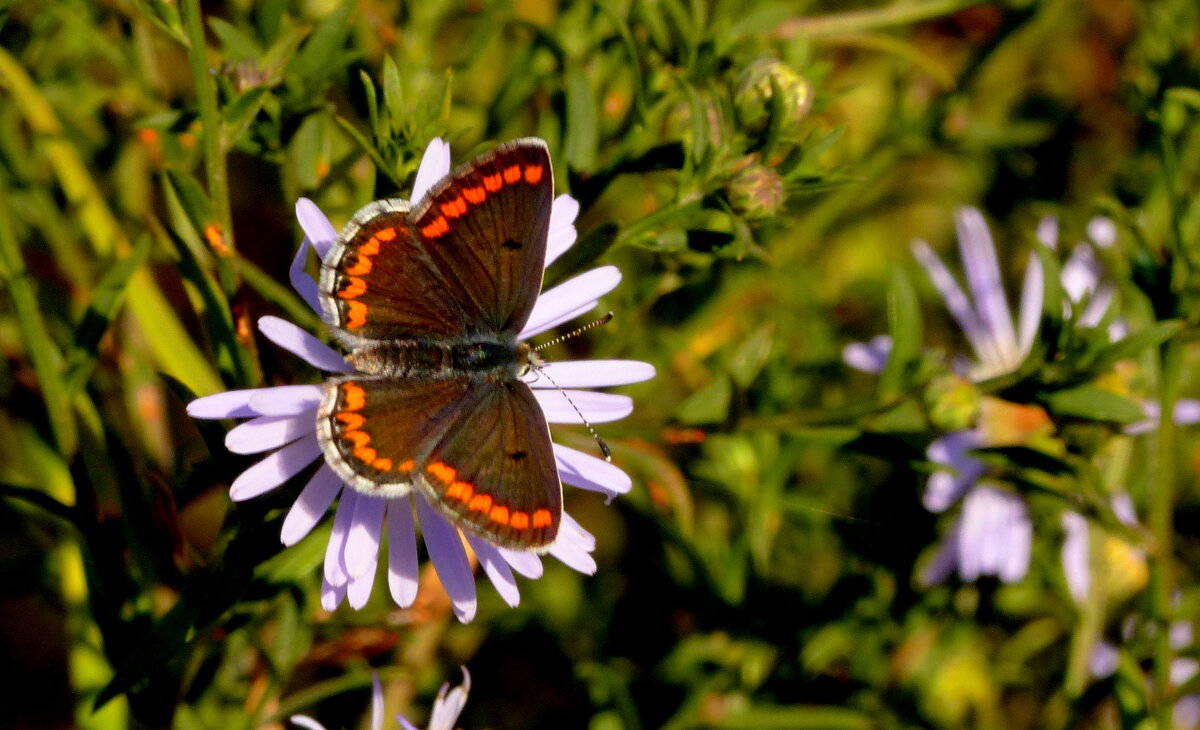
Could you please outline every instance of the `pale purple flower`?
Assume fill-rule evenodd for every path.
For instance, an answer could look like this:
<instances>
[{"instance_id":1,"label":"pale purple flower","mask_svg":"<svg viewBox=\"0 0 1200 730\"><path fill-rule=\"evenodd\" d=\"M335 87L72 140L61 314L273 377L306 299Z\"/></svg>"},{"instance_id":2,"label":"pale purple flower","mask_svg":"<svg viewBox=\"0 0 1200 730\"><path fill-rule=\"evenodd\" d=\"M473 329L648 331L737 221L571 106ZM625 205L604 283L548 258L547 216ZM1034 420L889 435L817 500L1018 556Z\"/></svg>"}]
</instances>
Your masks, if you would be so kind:
<instances>
[{"instance_id":1,"label":"pale purple flower","mask_svg":"<svg viewBox=\"0 0 1200 730\"><path fill-rule=\"evenodd\" d=\"M1113 675L1119 664L1119 650L1117 646L1107 641L1100 640L1095 644L1089 657L1089 670L1095 679L1103 679ZM1195 728L1200 726L1200 694L1191 694L1178 697L1172 712L1174 728ZM1200 671L1200 662L1189 656L1176 656L1170 664L1170 681L1172 686L1177 688L1194 678ZM1176 652L1189 648L1193 642L1193 627L1190 621L1179 620L1171 623L1168 634L1171 647ZM1125 623L1122 633L1125 640L1132 639L1138 620L1131 616ZM1147 677L1148 685L1151 678Z\"/></svg>"},{"instance_id":2,"label":"pale purple flower","mask_svg":"<svg viewBox=\"0 0 1200 730\"><path fill-rule=\"evenodd\" d=\"M461 622L471 621L476 609L476 587L460 532L419 493L387 499L346 488L328 464L322 462L284 518L282 543L291 546L309 533L340 494L324 564L322 605L332 611L347 597L352 608L361 608L368 601L385 541L389 588L396 603L405 608L414 602L418 585L417 522L430 558ZM242 473L230 487L231 498L238 502L274 490L323 455L315 432L321 385L297 385L224 392L190 402L187 412L195 418L251 418L228 433L225 446L237 454L274 452ZM633 410L630 397L578 389L628 384L654 377L654 367L638 361L601 360L549 363L525 376L549 423L580 423L580 412L592 424L622 419ZM525 340L591 310L621 279L617 268L604 265L542 292L519 339ZM465 537L492 583L509 606L520 602L514 572L537 579L544 571L539 554L496 546L470 533ZM305 238L289 270L294 289L325 319L317 294L317 285L304 268L310 245L323 258L338 236L331 223L311 200L299 199L295 210ZM609 462L559 444L553 448L562 482L613 497L631 490L629 476ZM353 371L342 355L292 323L269 315L258 320L262 335L317 368L334 374ZM577 571L593 574L595 539L564 511L557 539L547 552ZM549 265L575 242L578 202L563 194L553 202L545 265ZM418 171L412 195L415 201L451 169L449 145L437 138L429 144Z\"/></svg>"},{"instance_id":3,"label":"pale purple flower","mask_svg":"<svg viewBox=\"0 0 1200 730\"><path fill-rule=\"evenodd\" d=\"M463 674L463 683L451 689L448 682L442 685L432 708L428 726L425 730L454 730L458 718L461 713L470 690L470 675L465 666L460 668ZM371 730L382 730L384 721L382 688L377 674L373 673L372 678ZM307 715L293 715L288 720L308 730L327 730L322 724ZM421 730L401 716L396 714L397 721L404 730Z\"/></svg>"},{"instance_id":4,"label":"pale purple flower","mask_svg":"<svg viewBox=\"0 0 1200 730\"><path fill-rule=\"evenodd\" d=\"M1091 540L1090 527L1086 518L1072 510L1063 513L1061 520L1065 535L1061 551L1061 558L1065 577L1070 595L1079 603L1086 601L1091 589ZM1132 526L1137 525L1137 517L1132 500L1127 493L1121 492L1112 496L1110 503L1114 515L1123 525Z\"/></svg>"}]
</instances>

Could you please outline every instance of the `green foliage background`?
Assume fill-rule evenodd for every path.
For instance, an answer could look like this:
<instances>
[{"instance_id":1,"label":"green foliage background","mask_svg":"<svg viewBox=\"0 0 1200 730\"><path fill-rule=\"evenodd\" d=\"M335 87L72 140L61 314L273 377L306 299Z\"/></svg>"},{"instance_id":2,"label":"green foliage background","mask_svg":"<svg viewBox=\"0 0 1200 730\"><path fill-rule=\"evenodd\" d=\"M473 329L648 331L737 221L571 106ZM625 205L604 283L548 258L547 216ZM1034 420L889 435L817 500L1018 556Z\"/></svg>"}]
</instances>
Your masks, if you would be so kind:
<instances>
[{"instance_id":1,"label":"green foliage background","mask_svg":"<svg viewBox=\"0 0 1200 730\"><path fill-rule=\"evenodd\" d=\"M372 667L384 678L389 709L422 720L438 686L467 664L474 680L463 728L632 728L1169 727L1173 699L1200 689L1165 682L1171 662L1196 656L1196 645L1169 646L1165 626L1194 620L1199 549L1196 434L1167 420L1149 437L1121 435L1137 401L1196 396L1200 227L1200 11L1192 0L927 0L894 3L748 2L356 1L352 0L4 2L0 22L0 571L0 713L12 727L276 727L301 710L334 727L362 727ZM451 140L457 162L510 137L538 135L551 145L558 187L581 201L580 243L547 273L552 284L599 261L618 264L625 280L605 302L616 321L549 354L650 360L659 378L625 390L638 404L632 418L599 429L636 488L609 507L594 493L569 492L568 509L599 539L595 577L552 564L512 610L481 580L479 617L460 626L429 568L416 607L399 611L379 585L365 611L322 612L317 594L329 520L295 548L281 550L278 527L299 485L232 507L227 484L251 462L223 449L224 426L186 418L187 400L224 389L312 381L318 376L258 337L253 322L273 313L327 336L287 283L287 266L302 236L291 212L298 196L312 197L338 226L369 200L407 192L424 146L436 134ZM907 248L915 237L949 251L956 207L975 204L990 216L1012 297L1031 251L1052 272L1097 213L1117 223L1118 243L1103 259L1133 336L1118 347L1063 315L1062 292L1049 288L1040 342L1016 374L975 385L953 379L946 363L966 347ZM1037 439L987 453L995 478L1029 498L1037 536L1028 576L1009 586L990 578L926 587L916 577L953 519L922 508L926 445L954 422L971 424L981 394L1046 409L1050 425ZM1070 507L1109 531L1093 567L1101 585L1084 606L1070 599L1059 560L1061 512ZM887 330L897 342L893 364L877 379L845 367L841 347ZM1089 676L1086 658L1099 637L1122 641L1119 672L1104 680ZM1122 528L1106 505L1115 491L1131 493L1143 525ZM1050 252L1032 237L1043 214L1058 216L1064 244ZM586 431L557 430L568 443L594 451Z\"/></svg>"}]
</instances>

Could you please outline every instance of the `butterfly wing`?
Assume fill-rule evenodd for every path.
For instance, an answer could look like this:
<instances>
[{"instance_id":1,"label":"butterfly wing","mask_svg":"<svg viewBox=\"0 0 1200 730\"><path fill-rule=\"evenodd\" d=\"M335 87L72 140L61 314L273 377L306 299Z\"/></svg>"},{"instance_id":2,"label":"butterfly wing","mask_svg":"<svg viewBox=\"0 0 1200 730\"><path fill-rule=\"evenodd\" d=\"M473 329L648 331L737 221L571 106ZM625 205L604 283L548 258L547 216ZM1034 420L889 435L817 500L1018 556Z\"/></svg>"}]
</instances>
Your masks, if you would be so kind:
<instances>
[{"instance_id":1,"label":"butterfly wing","mask_svg":"<svg viewBox=\"0 0 1200 730\"><path fill-rule=\"evenodd\" d=\"M318 437L328 463L344 481L360 492L382 496L399 496L411 491L413 476L424 462L423 454L443 436L457 418L457 408L469 391L469 378L412 381L372 376L353 375L327 379L317 420Z\"/></svg>"},{"instance_id":2,"label":"butterfly wing","mask_svg":"<svg viewBox=\"0 0 1200 730\"><path fill-rule=\"evenodd\" d=\"M562 490L546 420L529 387L517 380L483 380L475 382L463 400L459 416L431 450L415 482L431 494L437 507L456 524L499 545L515 549L536 550L546 549L557 535L562 513Z\"/></svg>"},{"instance_id":3,"label":"butterfly wing","mask_svg":"<svg viewBox=\"0 0 1200 730\"><path fill-rule=\"evenodd\" d=\"M455 170L435 184L424 198L411 207L401 200L376 201L356 214L324 261L320 285L321 299L332 323L352 339L389 340L429 337L454 338L506 332L515 335L527 321L541 286L553 192L553 179L548 150L543 141L530 138L503 144Z\"/></svg>"},{"instance_id":4,"label":"butterfly wing","mask_svg":"<svg viewBox=\"0 0 1200 730\"><path fill-rule=\"evenodd\" d=\"M353 375L328 379L318 417L318 435L328 463L342 479L360 492L391 497L408 493L414 485L421 489L435 506L454 523L501 546L538 551L554 541L561 518L562 503L561 486L546 421L529 387L519 381L465 376L423 381Z\"/></svg>"}]
</instances>

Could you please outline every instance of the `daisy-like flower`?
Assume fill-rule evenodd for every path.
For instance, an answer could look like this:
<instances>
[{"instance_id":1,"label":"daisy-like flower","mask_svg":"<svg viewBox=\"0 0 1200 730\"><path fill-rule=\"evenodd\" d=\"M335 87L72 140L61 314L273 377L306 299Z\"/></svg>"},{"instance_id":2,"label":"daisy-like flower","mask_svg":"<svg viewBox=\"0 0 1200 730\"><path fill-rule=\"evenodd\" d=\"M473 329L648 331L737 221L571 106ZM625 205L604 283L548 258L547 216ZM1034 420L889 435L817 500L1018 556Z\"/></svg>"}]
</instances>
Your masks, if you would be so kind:
<instances>
[{"instance_id":1,"label":"daisy-like flower","mask_svg":"<svg viewBox=\"0 0 1200 730\"><path fill-rule=\"evenodd\" d=\"M470 675L465 667L460 667L463 674L463 683L451 689L448 682L444 683L440 689L431 712L428 727L424 730L455 730L455 724L465 705L470 689ZM372 693L371 730L383 730L383 698L382 687L376 673L372 675L373 688ZM288 719L293 723L308 730L327 730L324 726L311 717L303 715L293 715ZM421 730L401 716L396 714L397 721L404 730Z\"/></svg>"},{"instance_id":2,"label":"daisy-like flower","mask_svg":"<svg viewBox=\"0 0 1200 730\"><path fill-rule=\"evenodd\" d=\"M926 457L940 469L928 479L922 501L929 511L941 513L961 502L961 513L932 562L922 572L921 579L927 586L941 582L956 569L963 580L973 580L982 575L995 575L1005 582L1017 582L1026 574L1032 547L1032 525L1024 498L984 480L985 466L970 454L979 447L1011 442L1011 437L997 437L996 430L1026 432L1042 427L1045 413L1037 409L986 399L981 422L976 428L950 432L931 442ZM929 245L922 241L913 242L913 250L968 342L975 357L957 359L955 370L976 382L1014 371L1030 352L1038 332L1045 287L1043 266L1035 255L1029 257L1015 323L1004 289L1000 266L986 221L976 208L961 208L956 218L959 249L966 278L966 291ZM1111 289L1101 288L1098 262L1086 244L1078 245L1063 268L1063 282L1071 307L1084 306L1079 323L1092 327L1103 319L1112 298ZM867 343L854 343L845 347L843 357L849 366L871 373L881 372L891 352L891 340L886 336L878 336ZM1048 216L1038 225L1038 240L1053 249L1057 241L1057 222ZM1111 231L1111 223L1097 218L1088 229L1093 236Z\"/></svg>"},{"instance_id":3,"label":"daisy-like flower","mask_svg":"<svg viewBox=\"0 0 1200 730\"><path fill-rule=\"evenodd\" d=\"M460 532L418 492L388 499L347 488L331 467L323 461L286 515L281 534L284 545L293 545L309 533L336 499L338 503L324 562L322 605L332 611L346 598L354 609L365 605L371 592L386 530L388 583L394 601L403 608L414 603L418 585L417 522L429 556L461 622L471 621L477 607L475 582ZM272 453L242 473L231 485L230 494L235 502L253 498L278 487L324 456L316 432L322 385L293 385L226 392L197 399L188 405L188 413L195 418L250 418L227 434L226 447L237 454ZM549 423L601 423L623 418L633 410L628 396L577 389L621 385L653 378L653 366L635 360L549 362L524 376ZM527 339L592 310L621 279L617 268L605 265L542 292L519 339ZM539 554L499 547L471 533L464 536L502 598L514 607L520 599L513 572L538 579L544 570ZM296 205L298 221L306 236L291 266L290 281L299 294L326 321L314 279L304 270L310 245L323 258L339 235L314 203L302 198ZM630 477L609 462L559 444L552 446L562 482L613 497L631 490ZM354 372L342 355L292 323L269 315L258 320L263 336L321 370L336 374ZM594 538L564 511L556 540L547 552L576 571L594 573ZM553 202L545 265L549 265L575 242L578 202L562 194ZM437 138L428 145L416 176L412 197L417 201L450 170L450 145Z\"/></svg>"}]
</instances>

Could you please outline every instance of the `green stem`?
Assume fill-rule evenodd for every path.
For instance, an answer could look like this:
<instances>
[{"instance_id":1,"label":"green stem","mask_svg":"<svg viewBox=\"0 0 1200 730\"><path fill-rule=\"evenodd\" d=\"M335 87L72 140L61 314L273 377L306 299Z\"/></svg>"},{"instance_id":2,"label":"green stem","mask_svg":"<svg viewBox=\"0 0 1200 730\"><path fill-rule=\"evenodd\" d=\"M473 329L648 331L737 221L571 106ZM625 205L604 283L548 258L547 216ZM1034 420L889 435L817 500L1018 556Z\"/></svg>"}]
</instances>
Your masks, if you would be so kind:
<instances>
[{"instance_id":1,"label":"green stem","mask_svg":"<svg viewBox=\"0 0 1200 730\"><path fill-rule=\"evenodd\" d=\"M1151 611L1157 628L1154 662L1154 687L1153 706L1158 718L1158 728L1170 728L1172 723L1173 695L1170 674L1173 652L1170 642L1170 624L1172 616L1172 597L1174 589L1173 561L1174 545L1173 516L1176 492L1176 450L1177 434L1173 414L1179 391L1182 353L1179 342L1169 341L1163 345L1160 390L1160 411L1155 458L1155 476L1150 497L1149 526L1154 539L1154 549L1150 557Z\"/></svg>"},{"instance_id":2,"label":"green stem","mask_svg":"<svg viewBox=\"0 0 1200 730\"><path fill-rule=\"evenodd\" d=\"M781 24L774 32L776 36L789 39L797 36L812 37L857 33L917 22L950 14L971 6L983 4L978 0L932 0L922 3L896 3L886 7L839 13L813 17L792 19Z\"/></svg>"},{"instance_id":3,"label":"green stem","mask_svg":"<svg viewBox=\"0 0 1200 730\"><path fill-rule=\"evenodd\" d=\"M208 193L218 229L213 237L208 230L200 232L216 256L222 286L227 295L232 296L237 289L237 274L230 262L235 252L232 233L226 161L222 138L222 122L218 108L216 84L209 73L204 29L198 0L184 0L181 4L181 17L189 41L187 50L203 131L203 148Z\"/></svg>"}]
</instances>

